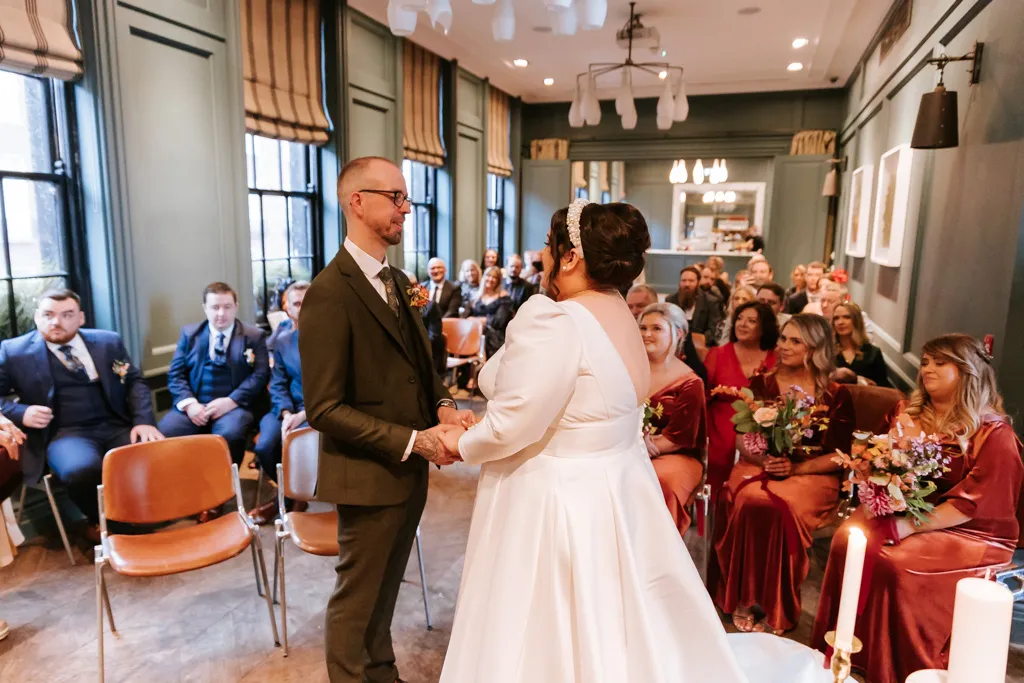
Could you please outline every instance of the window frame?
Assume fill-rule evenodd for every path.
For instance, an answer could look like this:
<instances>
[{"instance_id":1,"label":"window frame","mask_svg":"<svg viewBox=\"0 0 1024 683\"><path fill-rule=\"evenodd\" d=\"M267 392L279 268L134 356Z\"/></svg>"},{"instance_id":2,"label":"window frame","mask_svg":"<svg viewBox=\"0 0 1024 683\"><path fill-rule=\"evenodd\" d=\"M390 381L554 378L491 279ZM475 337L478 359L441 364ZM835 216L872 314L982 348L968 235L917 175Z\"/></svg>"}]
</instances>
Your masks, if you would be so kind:
<instances>
[{"instance_id":1,"label":"window frame","mask_svg":"<svg viewBox=\"0 0 1024 683\"><path fill-rule=\"evenodd\" d=\"M402 164L402 171L408 185L410 213L413 223L411 231L408 224L403 232L402 252L404 269L415 274L418 282L427 279L426 265L430 259L437 257L438 231L438 168L404 157ZM419 224L417 219L420 210L427 214L427 250L419 248L418 235ZM421 169L426 182L423 201L413 201L417 193L410 180L415 181L417 172ZM419 255L425 255L424 270L422 274L416 269L419 263ZM413 249L407 248L406 238L410 234L413 244ZM411 253L417 255L414 263L410 263L406 255ZM410 172L406 173L406 164L410 164Z\"/></svg>"},{"instance_id":2,"label":"window frame","mask_svg":"<svg viewBox=\"0 0 1024 683\"><path fill-rule=\"evenodd\" d=\"M505 225L505 186L506 178L492 173L487 173L487 196L486 200L487 222L485 238L485 250L495 250L498 254L498 263L504 263ZM492 242L491 227L492 217L496 225L496 233Z\"/></svg>"}]
</instances>

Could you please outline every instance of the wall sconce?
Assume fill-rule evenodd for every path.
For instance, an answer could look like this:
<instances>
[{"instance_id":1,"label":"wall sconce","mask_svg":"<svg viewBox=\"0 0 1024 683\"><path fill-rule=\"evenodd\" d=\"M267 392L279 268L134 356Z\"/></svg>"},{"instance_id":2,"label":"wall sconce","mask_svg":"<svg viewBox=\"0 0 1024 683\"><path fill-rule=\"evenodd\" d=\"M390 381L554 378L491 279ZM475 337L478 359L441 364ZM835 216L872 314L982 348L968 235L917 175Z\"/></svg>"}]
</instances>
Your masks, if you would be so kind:
<instances>
[{"instance_id":1,"label":"wall sconce","mask_svg":"<svg viewBox=\"0 0 1024 683\"><path fill-rule=\"evenodd\" d=\"M940 72L939 83L934 91L922 96L910 147L917 149L936 149L956 147L959 143L958 132L958 108L956 91L947 91L943 82L944 68L951 62L969 61L972 63L970 84L979 83L983 49L983 43L977 42L972 53L958 57L950 57L943 55L937 58L928 60L929 64L937 65Z\"/></svg>"},{"instance_id":2,"label":"wall sconce","mask_svg":"<svg viewBox=\"0 0 1024 683\"><path fill-rule=\"evenodd\" d=\"M839 195L838 186L838 174L840 170L845 171L847 164L847 157L840 158L833 158L824 162L832 166L831 170L827 174L824 183L822 193L822 197L836 197Z\"/></svg>"}]
</instances>

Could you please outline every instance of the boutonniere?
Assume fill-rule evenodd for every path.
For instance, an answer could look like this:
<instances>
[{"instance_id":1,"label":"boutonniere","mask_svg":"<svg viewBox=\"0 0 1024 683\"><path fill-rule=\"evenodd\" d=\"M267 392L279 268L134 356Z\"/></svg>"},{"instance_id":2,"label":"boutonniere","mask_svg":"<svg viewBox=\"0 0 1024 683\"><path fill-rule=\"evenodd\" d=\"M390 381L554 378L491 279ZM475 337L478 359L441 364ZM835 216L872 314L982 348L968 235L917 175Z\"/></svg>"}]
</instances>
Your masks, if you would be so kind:
<instances>
[{"instance_id":1,"label":"boutonniere","mask_svg":"<svg viewBox=\"0 0 1024 683\"><path fill-rule=\"evenodd\" d=\"M254 366L255 362L255 351L251 348L246 348L244 352L244 356L247 362L250 367Z\"/></svg>"},{"instance_id":2,"label":"boutonniere","mask_svg":"<svg viewBox=\"0 0 1024 683\"><path fill-rule=\"evenodd\" d=\"M410 299L410 306L418 309L427 306L430 301L430 296L428 290L422 285L417 283L412 285L407 289L407 293Z\"/></svg>"},{"instance_id":3,"label":"boutonniere","mask_svg":"<svg viewBox=\"0 0 1024 683\"><path fill-rule=\"evenodd\" d=\"M112 372L119 377L121 384L125 384L126 376L131 366L129 362L117 360L112 363Z\"/></svg>"}]
</instances>

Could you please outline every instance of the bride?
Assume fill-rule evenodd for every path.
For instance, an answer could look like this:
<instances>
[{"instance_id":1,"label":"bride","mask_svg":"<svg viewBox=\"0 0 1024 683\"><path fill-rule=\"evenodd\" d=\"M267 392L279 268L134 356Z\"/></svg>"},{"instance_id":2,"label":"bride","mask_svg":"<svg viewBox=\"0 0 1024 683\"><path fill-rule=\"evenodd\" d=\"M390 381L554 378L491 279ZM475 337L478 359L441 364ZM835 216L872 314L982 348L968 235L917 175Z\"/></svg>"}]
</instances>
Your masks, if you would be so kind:
<instances>
[{"instance_id":1,"label":"bride","mask_svg":"<svg viewBox=\"0 0 1024 683\"><path fill-rule=\"evenodd\" d=\"M641 434L643 403L650 381L648 360L634 319L618 292L640 275L651 237L639 211L626 204L597 205L580 200L554 214L544 251L544 287L554 299L536 295L525 304L509 326L505 345L482 369L478 384L489 399L487 415L469 431L448 432L445 445L468 463L482 465L452 636L439 683L730 683L744 680L716 611L666 509Z\"/></svg>"}]
</instances>

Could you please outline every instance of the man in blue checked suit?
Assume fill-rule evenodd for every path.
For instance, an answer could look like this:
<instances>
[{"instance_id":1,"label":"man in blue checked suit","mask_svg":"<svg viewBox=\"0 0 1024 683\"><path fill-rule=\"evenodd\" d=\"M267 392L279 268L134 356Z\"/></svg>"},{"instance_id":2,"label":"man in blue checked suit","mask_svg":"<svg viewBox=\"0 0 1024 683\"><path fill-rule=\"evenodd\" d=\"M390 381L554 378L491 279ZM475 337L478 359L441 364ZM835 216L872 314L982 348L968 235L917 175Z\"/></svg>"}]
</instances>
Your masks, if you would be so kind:
<instances>
[{"instance_id":1,"label":"man in blue checked suit","mask_svg":"<svg viewBox=\"0 0 1024 683\"><path fill-rule=\"evenodd\" d=\"M91 523L85 535L98 540L98 508L96 487L101 481L103 457L108 450L134 442L163 439L156 426L149 388L128 354L120 336L112 331L81 328L85 321L79 296L69 289L47 290L39 299L34 317L37 330L0 343L0 412L27 433L27 447L22 450L20 460L26 483L35 484L44 475L47 463L57 479L67 486L69 497ZM17 395L18 401L10 400L11 393Z\"/></svg>"},{"instance_id":2,"label":"man in blue checked suit","mask_svg":"<svg viewBox=\"0 0 1024 683\"><path fill-rule=\"evenodd\" d=\"M183 328L168 374L168 386L175 405L160 421L160 431L168 437L210 433L222 436L227 440L233 461L240 464L244 456L247 437L254 421L252 410L265 390L270 370L264 330L237 321L237 295L229 285L215 281L204 290L203 306L207 321Z\"/></svg>"}]
</instances>

